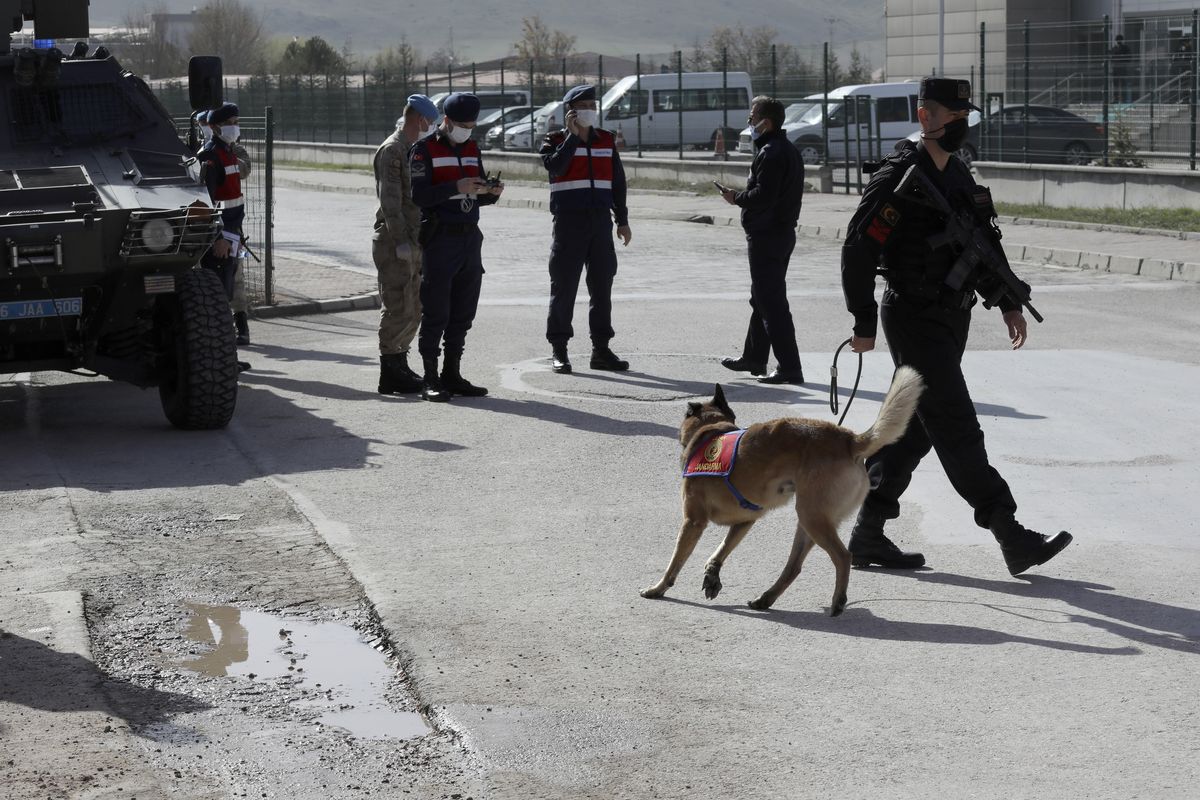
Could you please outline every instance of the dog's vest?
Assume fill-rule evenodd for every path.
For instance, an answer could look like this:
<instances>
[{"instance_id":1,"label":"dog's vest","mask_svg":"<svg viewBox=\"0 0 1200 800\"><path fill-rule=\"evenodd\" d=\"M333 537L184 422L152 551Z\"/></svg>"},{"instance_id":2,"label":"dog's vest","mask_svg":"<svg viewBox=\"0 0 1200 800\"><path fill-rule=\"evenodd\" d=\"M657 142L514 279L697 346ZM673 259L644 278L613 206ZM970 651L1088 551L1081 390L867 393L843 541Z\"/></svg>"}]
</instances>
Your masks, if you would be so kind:
<instances>
[{"instance_id":1,"label":"dog's vest","mask_svg":"<svg viewBox=\"0 0 1200 800\"><path fill-rule=\"evenodd\" d=\"M738 491L729 478L736 462L740 441L746 430L742 429L721 434L717 434L703 442L690 457L683 472L683 477L723 477L727 486L742 508L757 511L763 508L748 500Z\"/></svg>"}]
</instances>

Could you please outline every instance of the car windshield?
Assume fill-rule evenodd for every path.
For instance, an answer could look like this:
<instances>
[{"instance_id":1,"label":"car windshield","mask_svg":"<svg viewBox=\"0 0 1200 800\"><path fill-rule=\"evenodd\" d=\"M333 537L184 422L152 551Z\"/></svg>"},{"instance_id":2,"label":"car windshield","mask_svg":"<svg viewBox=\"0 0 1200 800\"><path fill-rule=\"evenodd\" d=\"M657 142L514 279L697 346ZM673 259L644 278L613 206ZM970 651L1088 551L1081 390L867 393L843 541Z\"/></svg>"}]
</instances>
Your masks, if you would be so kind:
<instances>
[{"instance_id":1,"label":"car windshield","mask_svg":"<svg viewBox=\"0 0 1200 800\"><path fill-rule=\"evenodd\" d=\"M477 127L479 127L494 124L498 122L503 112L500 108L486 114L477 121Z\"/></svg>"},{"instance_id":2,"label":"car windshield","mask_svg":"<svg viewBox=\"0 0 1200 800\"><path fill-rule=\"evenodd\" d=\"M788 125L794 124L805 121L804 116L816 105L819 112L819 105L807 101L805 102L793 104L787 107L783 124Z\"/></svg>"},{"instance_id":3,"label":"car windshield","mask_svg":"<svg viewBox=\"0 0 1200 800\"><path fill-rule=\"evenodd\" d=\"M551 101L533 113L536 118L544 118L556 113L557 109L561 105L560 101Z\"/></svg>"},{"instance_id":4,"label":"car windshield","mask_svg":"<svg viewBox=\"0 0 1200 800\"><path fill-rule=\"evenodd\" d=\"M609 89L602 97L600 105L601 109L607 110L625 94L627 88L630 88L619 81L618 83Z\"/></svg>"}]
</instances>

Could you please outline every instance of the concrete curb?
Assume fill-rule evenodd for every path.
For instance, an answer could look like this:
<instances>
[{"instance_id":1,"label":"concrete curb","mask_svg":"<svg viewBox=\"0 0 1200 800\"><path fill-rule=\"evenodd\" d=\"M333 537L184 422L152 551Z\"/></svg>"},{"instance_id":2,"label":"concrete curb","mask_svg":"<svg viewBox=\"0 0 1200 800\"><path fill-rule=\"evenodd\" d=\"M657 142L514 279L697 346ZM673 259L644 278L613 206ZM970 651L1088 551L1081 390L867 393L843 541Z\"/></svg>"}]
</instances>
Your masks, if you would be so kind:
<instances>
[{"instance_id":1,"label":"concrete curb","mask_svg":"<svg viewBox=\"0 0 1200 800\"><path fill-rule=\"evenodd\" d=\"M254 307L251 311L251 316L255 319L268 319L374 309L381 307L378 291L366 294L341 298L308 301L300 303Z\"/></svg>"}]
</instances>

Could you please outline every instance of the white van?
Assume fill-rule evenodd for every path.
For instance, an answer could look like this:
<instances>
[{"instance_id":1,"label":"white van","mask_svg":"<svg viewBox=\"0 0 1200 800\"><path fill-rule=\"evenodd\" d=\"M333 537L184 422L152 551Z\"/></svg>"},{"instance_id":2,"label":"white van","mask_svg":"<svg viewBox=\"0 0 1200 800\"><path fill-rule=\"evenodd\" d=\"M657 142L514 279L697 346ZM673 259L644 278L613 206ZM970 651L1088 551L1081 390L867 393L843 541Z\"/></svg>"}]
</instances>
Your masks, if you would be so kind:
<instances>
[{"instance_id":1,"label":"white van","mask_svg":"<svg viewBox=\"0 0 1200 800\"><path fill-rule=\"evenodd\" d=\"M481 115L489 111L503 108L529 105L529 92L525 90L514 89L501 92L497 90L481 90L474 93L480 102ZM445 91L434 95L430 99L435 105L439 112L443 111L443 103L450 93ZM469 88L464 88L456 91L470 92Z\"/></svg>"},{"instance_id":2,"label":"white van","mask_svg":"<svg viewBox=\"0 0 1200 800\"><path fill-rule=\"evenodd\" d=\"M682 94L679 73L655 73L623 77L605 93L601 102L601 126L612 131L621 131L628 147L638 147L640 122L640 145L645 148L678 148L680 124L682 118L683 146L712 148L721 129L728 148L733 149L737 133L748 115L753 94L749 75L744 72L696 72L682 74Z\"/></svg>"},{"instance_id":3,"label":"white van","mask_svg":"<svg viewBox=\"0 0 1200 800\"><path fill-rule=\"evenodd\" d=\"M919 81L841 86L828 93L828 139L831 161L845 160L848 154L852 160L857 160L860 148L864 159L889 153L896 142L907 137L917 123ZM800 151L807 165L821 162L824 145L823 131L825 120L822 110L823 93L806 96L803 103L814 103L803 111L794 122L784 121L788 137ZM743 133L748 140L749 133L747 128Z\"/></svg>"}]
</instances>

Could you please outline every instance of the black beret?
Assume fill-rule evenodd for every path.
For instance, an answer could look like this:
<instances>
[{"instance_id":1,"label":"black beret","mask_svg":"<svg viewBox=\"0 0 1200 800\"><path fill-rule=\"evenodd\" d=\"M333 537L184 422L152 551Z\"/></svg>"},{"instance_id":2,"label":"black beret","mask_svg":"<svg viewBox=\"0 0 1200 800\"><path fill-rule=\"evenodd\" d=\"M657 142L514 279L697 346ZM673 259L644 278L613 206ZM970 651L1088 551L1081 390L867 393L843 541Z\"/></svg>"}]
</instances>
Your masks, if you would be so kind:
<instances>
[{"instance_id":1,"label":"black beret","mask_svg":"<svg viewBox=\"0 0 1200 800\"><path fill-rule=\"evenodd\" d=\"M477 120L480 108L480 100L472 93L456 93L449 94L442 105L445 116L454 122L465 123L471 123Z\"/></svg>"},{"instance_id":2,"label":"black beret","mask_svg":"<svg viewBox=\"0 0 1200 800\"><path fill-rule=\"evenodd\" d=\"M583 101L596 100L595 86L585 84L574 87L567 91L563 99L563 104L568 105L577 101Z\"/></svg>"},{"instance_id":3,"label":"black beret","mask_svg":"<svg viewBox=\"0 0 1200 800\"><path fill-rule=\"evenodd\" d=\"M218 125L225 122L234 117L240 116L238 106L227 101L217 108L209 112L207 122Z\"/></svg>"}]
</instances>

